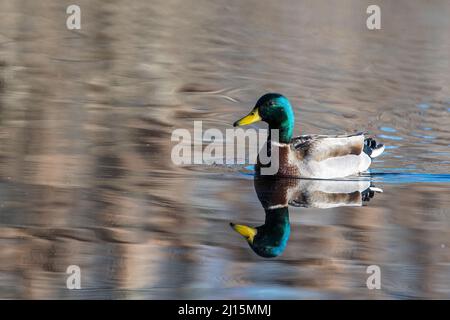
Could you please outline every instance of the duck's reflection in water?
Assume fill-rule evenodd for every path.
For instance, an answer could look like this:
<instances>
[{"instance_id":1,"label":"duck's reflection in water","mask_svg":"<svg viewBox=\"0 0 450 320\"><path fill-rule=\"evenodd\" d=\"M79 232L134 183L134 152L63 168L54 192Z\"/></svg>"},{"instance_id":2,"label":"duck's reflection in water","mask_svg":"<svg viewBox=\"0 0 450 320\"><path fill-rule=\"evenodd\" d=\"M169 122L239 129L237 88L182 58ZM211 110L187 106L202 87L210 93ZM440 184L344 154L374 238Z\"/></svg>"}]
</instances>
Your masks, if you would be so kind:
<instances>
[{"instance_id":1,"label":"duck's reflection in water","mask_svg":"<svg viewBox=\"0 0 450 320\"><path fill-rule=\"evenodd\" d=\"M265 211L265 223L257 227L252 227L241 224L230 223L231 227L245 238L252 250L260 256L268 258L280 255L286 247L290 233L290 227L288 206L320 208L329 208L345 206L362 206L372 198L378 192L382 192L382 190L373 186L370 181L342 181L320 180L286 179L278 179L271 177L255 177L254 184L257 195Z\"/></svg>"}]
</instances>

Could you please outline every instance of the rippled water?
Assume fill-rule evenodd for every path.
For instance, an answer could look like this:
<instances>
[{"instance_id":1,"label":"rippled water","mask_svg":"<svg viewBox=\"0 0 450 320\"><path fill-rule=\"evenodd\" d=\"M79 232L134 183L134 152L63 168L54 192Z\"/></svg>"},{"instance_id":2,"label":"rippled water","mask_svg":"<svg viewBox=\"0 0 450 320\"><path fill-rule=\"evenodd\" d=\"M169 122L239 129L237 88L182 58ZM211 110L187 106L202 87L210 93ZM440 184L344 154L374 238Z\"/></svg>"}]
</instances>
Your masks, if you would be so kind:
<instances>
[{"instance_id":1,"label":"rippled water","mask_svg":"<svg viewBox=\"0 0 450 320\"><path fill-rule=\"evenodd\" d=\"M450 298L450 38L449 1L378 1L382 11L382 31L368 31L365 26L367 1L247 1L227 3L220 1L77 1L82 11L82 30L70 31L65 28L65 4L58 1L1 1L0 25L0 298L230 298ZM338 197L330 194L330 185L308 185L295 181L279 186L270 182L261 189L246 166L204 165L177 167L170 160L172 130L179 128L193 129L193 121L202 119L204 128L229 129L234 121L250 110L259 96L268 91L281 92L290 99L296 111L296 134L310 133L331 134L367 130L388 148L372 165L372 184L385 192L370 194L362 187L339 183ZM255 226L264 224L268 205L278 202L290 187L297 191L288 212L290 236L284 250L275 258L260 258L230 226L230 222ZM366 289L366 267L380 265L382 285L381 290ZM66 289L66 267L77 264L81 269L81 290Z\"/></svg>"}]
</instances>

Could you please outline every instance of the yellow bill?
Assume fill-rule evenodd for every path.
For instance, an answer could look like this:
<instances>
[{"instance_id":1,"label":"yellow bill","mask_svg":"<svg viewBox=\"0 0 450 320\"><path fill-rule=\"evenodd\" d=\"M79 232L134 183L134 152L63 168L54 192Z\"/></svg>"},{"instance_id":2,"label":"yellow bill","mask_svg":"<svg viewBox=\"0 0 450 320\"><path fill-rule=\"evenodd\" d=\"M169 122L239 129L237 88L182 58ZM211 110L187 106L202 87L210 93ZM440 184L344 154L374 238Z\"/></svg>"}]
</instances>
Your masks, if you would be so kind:
<instances>
[{"instance_id":1,"label":"yellow bill","mask_svg":"<svg viewBox=\"0 0 450 320\"><path fill-rule=\"evenodd\" d=\"M230 225L234 230L240 234L245 238L251 243L253 243L254 238L257 233L257 232L256 228L248 227L250 226L241 225L230 223Z\"/></svg>"},{"instance_id":2,"label":"yellow bill","mask_svg":"<svg viewBox=\"0 0 450 320\"><path fill-rule=\"evenodd\" d=\"M238 126L247 125L252 123L257 122L262 120L260 116L257 108L254 108L248 115L237 121L233 124L234 127Z\"/></svg>"}]
</instances>

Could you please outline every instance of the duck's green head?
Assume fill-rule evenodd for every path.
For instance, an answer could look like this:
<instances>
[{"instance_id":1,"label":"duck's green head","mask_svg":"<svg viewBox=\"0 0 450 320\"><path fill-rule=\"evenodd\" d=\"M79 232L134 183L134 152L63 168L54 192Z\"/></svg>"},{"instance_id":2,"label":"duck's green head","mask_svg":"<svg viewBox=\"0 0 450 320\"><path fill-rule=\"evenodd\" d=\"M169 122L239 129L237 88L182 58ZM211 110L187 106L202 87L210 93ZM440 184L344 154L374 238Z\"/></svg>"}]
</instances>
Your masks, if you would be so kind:
<instances>
[{"instance_id":1,"label":"duck's green head","mask_svg":"<svg viewBox=\"0 0 450 320\"><path fill-rule=\"evenodd\" d=\"M288 99L282 95L277 93L269 93L262 96L257 102L255 106L249 114L241 119L235 122L233 126L238 126L247 125L259 121L263 121L269 124L269 129L279 129L279 140L283 143L289 143L292 138L294 127L294 114L292 108Z\"/></svg>"},{"instance_id":2,"label":"duck's green head","mask_svg":"<svg viewBox=\"0 0 450 320\"><path fill-rule=\"evenodd\" d=\"M255 228L249 226L230 223L230 225L233 229L244 237L253 251L260 256L267 258L275 257L281 254L285 250L290 233L290 225L287 207L274 210L266 211L266 221L264 225Z\"/></svg>"}]
</instances>

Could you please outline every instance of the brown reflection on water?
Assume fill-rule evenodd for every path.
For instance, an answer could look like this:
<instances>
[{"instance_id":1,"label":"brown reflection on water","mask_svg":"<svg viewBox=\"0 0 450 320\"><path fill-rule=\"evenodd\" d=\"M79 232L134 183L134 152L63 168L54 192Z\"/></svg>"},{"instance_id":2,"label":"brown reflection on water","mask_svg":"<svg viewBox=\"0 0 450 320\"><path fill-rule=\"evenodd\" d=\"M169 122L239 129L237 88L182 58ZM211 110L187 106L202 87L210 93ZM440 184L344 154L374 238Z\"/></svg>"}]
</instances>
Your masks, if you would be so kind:
<instances>
[{"instance_id":1,"label":"brown reflection on water","mask_svg":"<svg viewBox=\"0 0 450 320\"><path fill-rule=\"evenodd\" d=\"M231 129L231 123L250 108L262 93L276 90L291 98L297 117L296 133L330 133L368 130L391 148L373 166L379 172L442 174L449 173L450 41L448 37L450 6L447 1L381 1L383 31L369 32L365 27L367 1L322 2L306 1L261 2L256 0L230 4L217 1L77 1L82 9L82 30L70 31L65 28L65 4L58 1L23 1L1 0L0 43L0 298L401 298L409 297L446 298L450 296L449 270L450 254L448 181L419 183L413 180L393 185L387 178L381 185L385 192L360 208L290 208L291 236L285 252L273 261L256 257L228 226L229 220L261 225L265 215L254 192L252 179L238 172L242 167L216 166L175 167L170 160L172 129L193 127L193 120L202 120L204 128ZM377 263L382 269L382 291L367 291L365 267ZM65 286L67 265L81 266L83 291L69 291Z\"/></svg>"}]
</instances>

